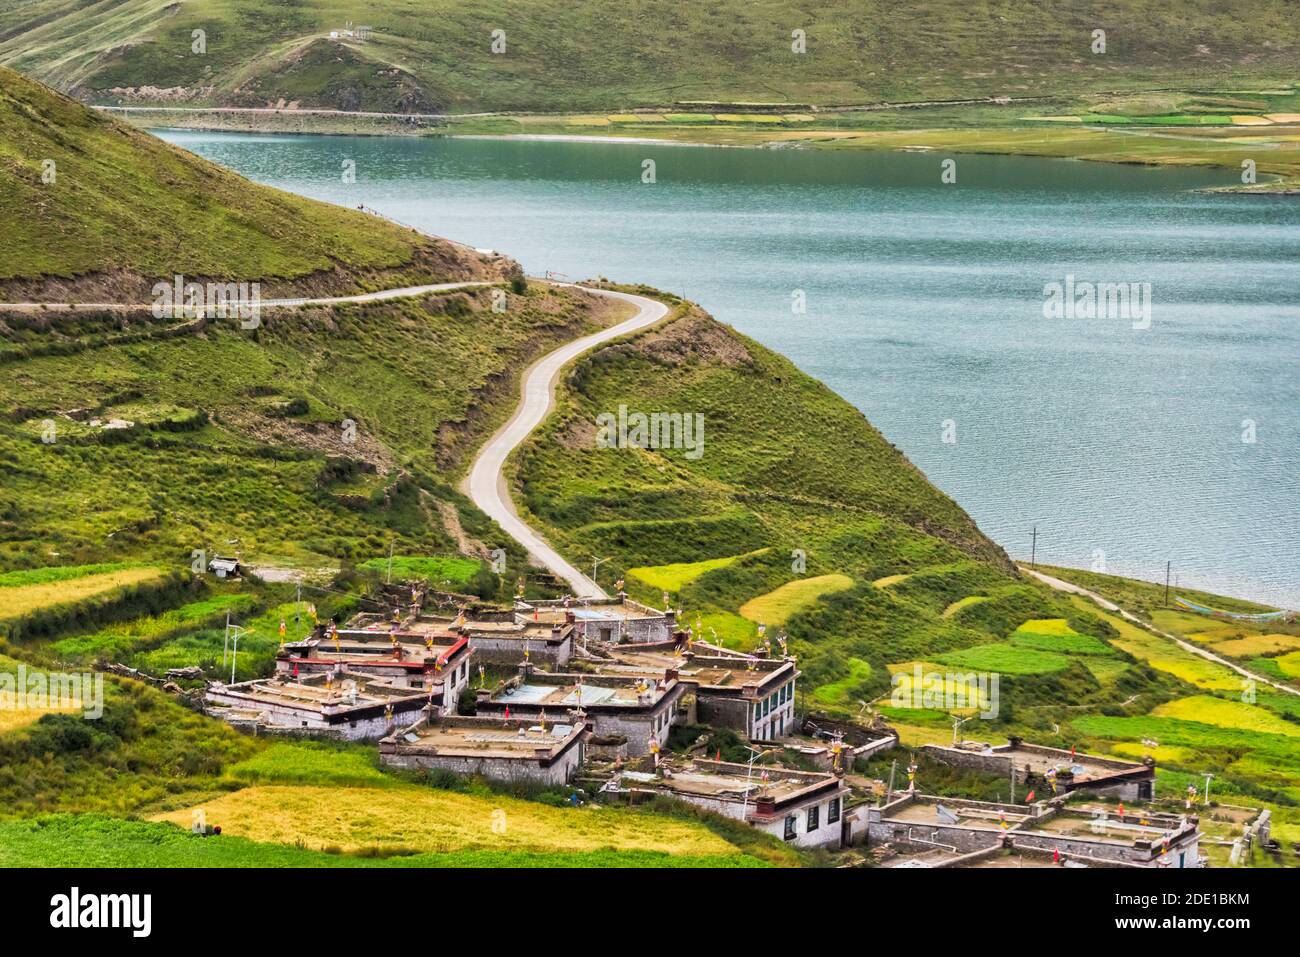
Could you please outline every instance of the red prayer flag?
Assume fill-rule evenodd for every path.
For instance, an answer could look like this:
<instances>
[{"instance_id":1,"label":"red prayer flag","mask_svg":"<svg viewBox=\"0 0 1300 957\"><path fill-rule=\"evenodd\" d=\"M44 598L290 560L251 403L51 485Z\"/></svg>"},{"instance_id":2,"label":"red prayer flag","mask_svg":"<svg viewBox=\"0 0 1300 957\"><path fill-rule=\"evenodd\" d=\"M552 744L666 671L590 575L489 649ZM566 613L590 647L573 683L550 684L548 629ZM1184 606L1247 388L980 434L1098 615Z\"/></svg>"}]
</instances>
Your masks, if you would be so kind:
<instances>
[{"instance_id":1,"label":"red prayer flag","mask_svg":"<svg viewBox=\"0 0 1300 957\"><path fill-rule=\"evenodd\" d=\"M1031 803L1033 800L1036 792L1032 790L1027 794L1025 799L1027 803Z\"/></svg>"}]
</instances>

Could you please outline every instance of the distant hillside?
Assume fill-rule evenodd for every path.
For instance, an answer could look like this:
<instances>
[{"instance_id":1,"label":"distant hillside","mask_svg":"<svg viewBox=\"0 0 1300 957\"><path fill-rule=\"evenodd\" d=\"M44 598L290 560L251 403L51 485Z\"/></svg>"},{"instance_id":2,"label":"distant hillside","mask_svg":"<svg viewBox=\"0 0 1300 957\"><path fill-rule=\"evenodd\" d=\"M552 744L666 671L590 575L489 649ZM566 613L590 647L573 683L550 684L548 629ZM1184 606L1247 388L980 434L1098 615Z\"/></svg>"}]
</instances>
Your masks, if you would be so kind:
<instances>
[{"instance_id":1,"label":"distant hillside","mask_svg":"<svg viewBox=\"0 0 1300 957\"><path fill-rule=\"evenodd\" d=\"M328 0L230 3L225 0L133 0L89 6L80 0L0 0L0 61L93 101L297 106L391 111L574 110L706 100L827 104L1046 94L1225 83L1253 78L1292 78L1300 43L1300 21L1290 0L1260 0L1241 11L1213 0L1103 0L992 0L976 4L924 0L903 4L871 0L835 0L799 10L780 0L730 0L704 5L662 0L634 3L525 0L466 3L436 0L416 5L383 0L360 6ZM354 20L373 28L368 41L328 37ZM1090 49L1094 29L1106 30L1106 52L1099 56ZM792 52L794 30L804 30L806 53ZM504 30L505 52L492 52L494 30ZM195 53L195 30L203 30L204 51Z\"/></svg>"},{"instance_id":2,"label":"distant hillside","mask_svg":"<svg viewBox=\"0 0 1300 957\"><path fill-rule=\"evenodd\" d=\"M189 279L262 282L262 296L307 290L324 294L480 277L496 278L517 266L495 262L461 246L434 240L372 216L267 188L83 106L7 69L0 68L0 208L5 222L0 234L0 301L149 302L153 284L180 274Z\"/></svg>"}]
</instances>

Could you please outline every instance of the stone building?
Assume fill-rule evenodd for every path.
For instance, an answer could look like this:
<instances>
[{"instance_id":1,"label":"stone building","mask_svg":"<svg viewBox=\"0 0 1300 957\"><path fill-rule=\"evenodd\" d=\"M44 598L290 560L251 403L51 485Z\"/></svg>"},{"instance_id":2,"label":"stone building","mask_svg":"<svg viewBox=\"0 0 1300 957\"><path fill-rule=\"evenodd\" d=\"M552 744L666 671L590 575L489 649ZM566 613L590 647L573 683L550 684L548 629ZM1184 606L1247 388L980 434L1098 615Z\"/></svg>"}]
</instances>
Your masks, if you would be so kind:
<instances>
[{"instance_id":1,"label":"stone building","mask_svg":"<svg viewBox=\"0 0 1300 957\"><path fill-rule=\"evenodd\" d=\"M666 642L671 640L676 629L676 614L674 610L660 611L621 595L613 598L603 599L516 601L515 612L518 621L546 624L573 624L576 641L596 641L610 644Z\"/></svg>"},{"instance_id":2,"label":"stone building","mask_svg":"<svg viewBox=\"0 0 1300 957\"><path fill-rule=\"evenodd\" d=\"M454 713L470 676L472 649L469 638L444 630L408 624L403 626L349 627L334 629L327 625L318 626L307 639L284 644L276 655L276 671L280 677L299 677L346 672L380 678L391 685L420 691L442 711Z\"/></svg>"},{"instance_id":3,"label":"stone building","mask_svg":"<svg viewBox=\"0 0 1300 957\"><path fill-rule=\"evenodd\" d=\"M1009 779L1014 767L1017 782L1024 790L1037 789L1040 796L1049 797L1077 792L1117 798L1129 802L1150 800L1154 794L1155 760L1149 758L1139 763L1129 762L1027 743L1013 736L1007 745L993 746L968 744L956 747L925 745L922 753L949 765L996 774Z\"/></svg>"},{"instance_id":4,"label":"stone building","mask_svg":"<svg viewBox=\"0 0 1300 957\"><path fill-rule=\"evenodd\" d=\"M866 841L921 852L945 851L954 858L999 847L1047 853L1064 860L1090 865L1192 868L1201 866L1198 818L1131 808L1122 814L1112 807L1083 808L1066 806L1063 800L1029 805L1004 804L948 798L906 792L881 805L866 808Z\"/></svg>"},{"instance_id":5,"label":"stone building","mask_svg":"<svg viewBox=\"0 0 1300 957\"><path fill-rule=\"evenodd\" d=\"M796 733L798 729L794 714L796 681L799 675L794 657L771 658L717 649L699 642L688 643L681 632L674 641L617 646L588 645L584 664L601 674L661 675L672 669L681 681L692 685L696 704L696 719L699 723L729 728L753 740L780 740Z\"/></svg>"},{"instance_id":6,"label":"stone building","mask_svg":"<svg viewBox=\"0 0 1300 957\"><path fill-rule=\"evenodd\" d=\"M479 775L499 781L526 781L549 786L564 786L575 778L585 758L584 742L590 732L585 724L572 722L539 724L529 720L431 716L386 737L379 742L380 763L386 767L414 770L441 770L464 775Z\"/></svg>"},{"instance_id":7,"label":"stone building","mask_svg":"<svg viewBox=\"0 0 1300 957\"><path fill-rule=\"evenodd\" d=\"M544 720L580 720L574 716L581 715L592 729L592 740L619 757L636 757L666 745L672 725L689 721L687 694L691 687L671 671L658 676L610 676L542 672L526 665L521 667L521 674L493 690L479 689L476 712L480 716L510 718L540 722Z\"/></svg>"},{"instance_id":8,"label":"stone building","mask_svg":"<svg viewBox=\"0 0 1300 957\"><path fill-rule=\"evenodd\" d=\"M247 731L339 738L352 741L375 740L416 719L428 703L428 693L422 690L388 684L378 677L346 671L321 673L298 678L279 676L227 685L211 684L205 694L205 711Z\"/></svg>"},{"instance_id":9,"label":"stone building","mask_svg":"<svg viewBox=\"0 0 1300 957\"><path fill-rule=\"evenodd\" d=\"M833 774L700 759L685 764L665 762L657 772L623 771L608 781L605 793L655 795L672 797L749 824L795 846L837 849L846 844L846 818L849 790L840 777Z\"/></svg>"}]
</instances>

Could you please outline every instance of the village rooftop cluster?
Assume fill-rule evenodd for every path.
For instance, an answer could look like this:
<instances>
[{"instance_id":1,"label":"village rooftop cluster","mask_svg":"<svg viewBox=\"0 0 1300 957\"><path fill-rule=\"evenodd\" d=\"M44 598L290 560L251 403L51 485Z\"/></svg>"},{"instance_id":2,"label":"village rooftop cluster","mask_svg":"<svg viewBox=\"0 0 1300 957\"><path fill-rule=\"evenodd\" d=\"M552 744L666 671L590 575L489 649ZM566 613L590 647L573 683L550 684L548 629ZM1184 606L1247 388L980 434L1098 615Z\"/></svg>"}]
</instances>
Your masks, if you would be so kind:
<instances>
[{"instance_id":1,"label":"village rooftop cluster","mask_svg":"<svg viewBox=\"0 0 1300 957\"><path fill-rule=\"evenodd\" d=\"M801 848L858 849L888 867L1070 866L1075 867L1203 867L1198 817L1153 810L1155 761L1128 762L1035 745L1018 739L1001 746L956 741L953 747L925 746L920 753L944 765L1002 776L1008 783L1007 803L927 795L908 766L906 786L869 779L854 771L861 760L895 747L898 735L877 719L871 726L820 717L795 718L795 691L800 674L795 657L763 648L749 654L698 641L678 624L675 611L651 608L627 597L525 601L500 607L410 584L386 587L347 623L321 622L303 639L283 643L271 678L207 686L205 710L252 734L316 736L377 743L380 762L386 768L420 772L436 771L573 789L600 801L627 803L669 797L745 823ZM748 762L725 761L704 735L685 749L668 747L674 727L698 727L733 731L747 746ZM1245 838L1268 840L1267 812ZM1118 802L1089 806L1090 798Z\"/></svg>"}]
</instances>

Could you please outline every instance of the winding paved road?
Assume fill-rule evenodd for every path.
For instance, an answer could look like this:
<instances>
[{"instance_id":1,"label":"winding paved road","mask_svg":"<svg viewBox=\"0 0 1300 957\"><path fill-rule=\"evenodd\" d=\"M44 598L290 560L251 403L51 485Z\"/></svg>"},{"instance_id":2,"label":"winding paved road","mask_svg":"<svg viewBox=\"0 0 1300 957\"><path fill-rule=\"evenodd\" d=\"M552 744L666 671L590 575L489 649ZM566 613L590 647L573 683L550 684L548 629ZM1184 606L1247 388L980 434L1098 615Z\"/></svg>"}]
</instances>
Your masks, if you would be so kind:
<instances>
[{"instance_id":1,"label":"winding paved road","mask_svg":"<svg viewBox=\"0 0 1300 957\"><path fill-rule=\"evenodd\" d=\"M583 353L603 343L657 323L669 313L665 303L643 296L551 281L550 285L578 287L592 294L625 301L639 308L634 316L611 327L567 343L537 361L524 372L520 403L508 422L490 438L479 451L461 488L478 507L491 517L537 561L571 585L577 598L607 597L602 588L565 559L516 514L502 471L509 455L539 426L554 406L554 389L563 368ZM499 285L489 280L421 285L336 297L275 299L259 300L262 308L357 303L424 295L466 288ZM100 309L149 309L151 304L129 303L0 303L0 311L74 311Z\"/></svg>"},{"instance_id":2,"label":"winding paved road","mask_svg":"<svg viewBox=\"0 0 1300 957\"><path fill-rule=\"evenodd\" d=\"M461 488L478 508L490 516L535 559L558 576L568 581L579 599L607 597L599 585L567 561L516 514L503 473L506 459L542 422L554 406L555 386L564 367L583 353L601 344L658 322L668 314L668 306L656 300L632 294L581 287L591 293L628 302L638 307L637 315L610 327L570 342L543 357L526 370L523 376L520 403L513 415L480 449Z\"/></svg>"},{"instance_id":3,"label":"winding paved road","mask_svg":"<svg viewBox=\"0 0 1300 957\"><path fill-rule=\"evenodd\" d=\"M500 285L500 281L480 281L441 283L382 290L374 292L335 297L266 299L260 299L255 303L259 308L276 307L292 307L312 305L328 305L367 302L399 298L419 296L458 289ZM130 303L12 303L0 302L0 310L21 311L43 310L48 311L81 311L99 309L152 309L152 304ZM233 308L255 304L251 302L231 301L226 306Z\"/></svg>"}]
</instances>

